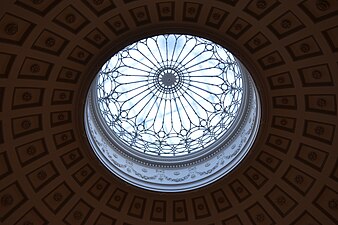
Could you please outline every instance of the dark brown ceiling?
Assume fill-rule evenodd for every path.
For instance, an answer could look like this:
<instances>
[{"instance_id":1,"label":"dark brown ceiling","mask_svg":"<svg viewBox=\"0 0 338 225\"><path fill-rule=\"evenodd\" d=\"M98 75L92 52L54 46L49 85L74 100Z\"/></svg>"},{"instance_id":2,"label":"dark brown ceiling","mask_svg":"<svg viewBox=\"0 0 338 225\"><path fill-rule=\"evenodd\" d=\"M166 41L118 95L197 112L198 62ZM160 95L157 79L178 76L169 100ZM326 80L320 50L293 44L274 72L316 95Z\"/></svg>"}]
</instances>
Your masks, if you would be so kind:
<instances>
[{"instance_id":1,"label":"dark brown ceiling","mask_svg":"<svg viewBox=\"0 0 338 225\"><path fill-rule=\"evenodd\" d=\"M2 0L0 8L0 223L8 225L14 224L27 225L53 224L140 225L146 224L259 225L280 224L315 225L320 224L331 225L338 224L338 132L337 128L338 60L338 0L204 0L74 0L70 1L52 0ZM174 32L195 34L213 39L233 51L249 69L257 84L261 95L263 115L259 136L249 155L236 170L216 183L194 191L172 194L150 192L133 187L116 178L101 165L91 151L84 134L82 113L86 92L100 65L117 50L136 39L149 35L166 32Z\"/></svg>"}]
</instances>

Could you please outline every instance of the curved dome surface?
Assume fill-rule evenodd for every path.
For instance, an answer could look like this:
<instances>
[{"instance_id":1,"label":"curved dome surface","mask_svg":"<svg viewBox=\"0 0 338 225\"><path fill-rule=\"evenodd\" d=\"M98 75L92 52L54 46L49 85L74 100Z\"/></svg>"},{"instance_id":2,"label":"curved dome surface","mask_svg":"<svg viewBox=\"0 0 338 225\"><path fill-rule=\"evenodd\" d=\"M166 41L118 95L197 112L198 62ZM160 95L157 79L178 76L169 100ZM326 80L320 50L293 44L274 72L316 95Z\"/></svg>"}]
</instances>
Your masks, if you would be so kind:
<instances>
[{"instance_id":1,"label":"curved dome surface","mask_svg":"<svg viewBox=\"0 0 338 225\"><path fill-rule=\"evenodd\" d=\"M135 0L76 0L72 1L44 0L10 0L1 2L0 31L0 224L115 224L122 225L153 224L199 224L203 225L240 224L305 224L337 224L337 193L338 187L337 134L338 4L337 0L252 0L248 1L228 0L212 0L208 1L190 0L175 1ZM262 118L256 142L241 164L235 170L217 181L202 188L182 193L168 193L148 191L131 185L113 175L101 165L96 156L91 152L83 124L86 94L98 71L111 54L136 41L160 33L188 33L203 37L225 46L246 66L257 86L258 93L261 97Z\"/></svg>"},{"instance_id":2,"label":"curved dome surface","mask_svg":"<svg viewBox=\"0 0 338 225\"><path fill-rule=\"evenodd\" d=\"M222 47L208 40L194 36L178 34L164 34L146 38L127 46L110 58L102 67L90 88L86 101L84 121L87 135L92 148L99 159L106 168L122 179L138 187L159 192L180 192L200 188L218 180L233 170L241 162L252 146L258 131L260 118L259 96L251 77L246 69L231 53Z\"/></svg>"}]
</instances>

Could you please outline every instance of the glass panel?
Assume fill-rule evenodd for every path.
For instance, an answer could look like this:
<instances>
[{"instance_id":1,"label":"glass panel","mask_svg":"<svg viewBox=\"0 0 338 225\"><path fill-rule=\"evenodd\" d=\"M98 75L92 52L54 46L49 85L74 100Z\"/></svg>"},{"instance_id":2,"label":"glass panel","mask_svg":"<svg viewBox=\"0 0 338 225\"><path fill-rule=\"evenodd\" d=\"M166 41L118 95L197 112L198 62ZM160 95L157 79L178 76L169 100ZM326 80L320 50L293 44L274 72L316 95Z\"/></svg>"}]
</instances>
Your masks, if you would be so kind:
<instances>
[{"instance_id":1,"label":"glass panel","mask_svg":"<svg viewBox=\"0 0 338 225\"><path fill-rule=\"evenodd\" d=\"M214 143L229 130L236 117L242 102L243 85L239 66L234 56L224 48L208 40L194 36L175 34L168 34L151 37L141 40L128 46L113 56L101 69L97 83L98 103L102 116L115 136L134 149L151 155L170 156L184 155L201 150Z\"/></svg>"}]
</instances>

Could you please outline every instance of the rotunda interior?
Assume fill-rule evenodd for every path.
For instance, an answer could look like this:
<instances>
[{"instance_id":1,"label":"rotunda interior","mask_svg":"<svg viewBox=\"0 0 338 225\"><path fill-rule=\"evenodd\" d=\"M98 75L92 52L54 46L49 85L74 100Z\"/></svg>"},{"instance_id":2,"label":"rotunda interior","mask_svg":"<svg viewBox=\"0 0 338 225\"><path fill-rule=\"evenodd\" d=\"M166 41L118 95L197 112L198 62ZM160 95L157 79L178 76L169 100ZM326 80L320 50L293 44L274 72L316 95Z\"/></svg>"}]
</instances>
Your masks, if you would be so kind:
<instances>
[{"instance_id":1,"label":"rotunda interior","mask_svg":"<svg viewBox=\"0 0 338 225\"><path fill-rule=\"evenodd\" d=\"M14 224L27 225L57 224L134 225L144 224L245 225L249 224L262 225L278 224L283 225L333 225L338 223L338 132L337 128L338 60L338 0L207 0L74 0L70 1L52 0L1 0L0 15L0 224L10 225ZM132 185L117 177L104 167L92 150L85 131L84 114L86 97L92 82L106 60L129 44L147 37L170 33L194 35L209 39L225 47L237 57L249 71L256 85L261 104L261 119L257 136L249 152L236 168L218 180L195 190L171 193L146 190ZM171 87L177 78L171 73L164 73L161 81L164 87Z\"/></svg>"}]
</instances>

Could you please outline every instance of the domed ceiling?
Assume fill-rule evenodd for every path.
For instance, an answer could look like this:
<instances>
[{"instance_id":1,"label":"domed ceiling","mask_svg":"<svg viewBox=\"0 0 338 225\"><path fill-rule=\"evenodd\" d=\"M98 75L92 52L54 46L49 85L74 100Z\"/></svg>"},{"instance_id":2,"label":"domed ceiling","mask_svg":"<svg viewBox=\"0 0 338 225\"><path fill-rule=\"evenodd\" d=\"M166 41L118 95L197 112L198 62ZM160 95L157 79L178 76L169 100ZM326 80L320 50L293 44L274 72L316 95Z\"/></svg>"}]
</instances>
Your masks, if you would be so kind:
<instances>
[{"instance_id":1,"label":"domed ceiling","mask_svg":"<svg viewBox=\"0 0 338 225\"><path fill-rule=\"evenodd\" d=\"M49 0L1 0L0 36L0 224L35 224L102 224L130 225L147 224L258 225L281 224L313 225L318 224L333 225L338 223L338 183L337 79L338 69L338 0L253 0L249 1L229 0L190 1L158 0L75 0L71 1ZM134 187L117 178L104 168L91 150L84 131L83 114L85 99L91 82L104 62L116 52L134 41L152 35L162 33L184 33L198 35L215 41L232 51L247 67L256 83L262 101L262 119L258 136L250 152L239 166L232 172L213 184L196 190L180 193L165 193L148 191Z\"/></svg>"}]
</instances>

